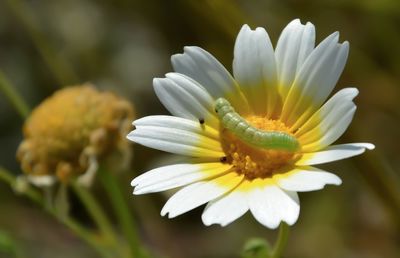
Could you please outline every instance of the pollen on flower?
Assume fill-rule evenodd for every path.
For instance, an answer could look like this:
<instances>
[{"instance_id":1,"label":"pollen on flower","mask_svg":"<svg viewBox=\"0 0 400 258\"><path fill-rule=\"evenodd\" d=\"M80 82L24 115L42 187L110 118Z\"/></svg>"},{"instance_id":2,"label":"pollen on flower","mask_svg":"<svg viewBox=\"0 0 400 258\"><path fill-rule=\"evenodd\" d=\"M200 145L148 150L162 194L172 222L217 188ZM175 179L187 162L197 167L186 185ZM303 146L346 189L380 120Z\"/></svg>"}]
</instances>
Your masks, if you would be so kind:
<instances>
[{"instance_id":1,"label":"pollen on flower","mask_svg":"<svg viewBox=\"0 0 400 258\"><path fill-rule=\"evenodd\" d=\"M228 130L221 128L222 144L224 150L227 155L227 159L235 168L237 173L242 174L249 180L252 180L256 178L264 178L271 177L274 173L278 173L283 168L291 165L294 161L298 159L300 154L281 150L270 150L258 148L247 144L239 139ZM287 126L282 122L278 120L274 120L259 116L249 116L245 118L252 126L265 131L278 131L292 134Z\"/></svg>"},{"instance_id":2,"label":"pollen on flower","mask_svg":"<svg viewBox=\"0 0 400 258\"><path fill-rule=\"evenodd\" d=\"M100 92L90 85L86 84L81 86L68 87L57 92L39 105L32 113L24 125L24 139L17 150L17 157L21 163L22 170L30 176L49 175L55 176L62 182L67 182L70 178L84 174L93 166L93 162L106 156L116 150L123 154L130 151L124 136L130 129L130 123L133 119L134 113L132 105L126 101L109 92Z\"/></svg>"}]
</instances>

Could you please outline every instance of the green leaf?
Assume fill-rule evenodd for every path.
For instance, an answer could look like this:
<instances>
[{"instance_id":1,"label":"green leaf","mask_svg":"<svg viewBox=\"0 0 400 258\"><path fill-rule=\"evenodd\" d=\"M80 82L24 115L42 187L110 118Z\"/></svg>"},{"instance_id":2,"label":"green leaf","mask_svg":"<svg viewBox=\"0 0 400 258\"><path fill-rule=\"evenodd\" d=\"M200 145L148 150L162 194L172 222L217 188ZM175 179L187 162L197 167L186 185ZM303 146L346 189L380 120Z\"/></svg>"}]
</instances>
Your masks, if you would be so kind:
<instances>
[{"instance_id":1,"label":"green leaf","mask_svg":"<svg viewBox=\"0 0 400 258\"><path fill-rule=\"evenodd\" d=\"M269 243L264 239L260 238L252 238L248 240L247 240L242 251L242 258L266 258L270 257L271 247Z\"/></svg>"}]
</instances>

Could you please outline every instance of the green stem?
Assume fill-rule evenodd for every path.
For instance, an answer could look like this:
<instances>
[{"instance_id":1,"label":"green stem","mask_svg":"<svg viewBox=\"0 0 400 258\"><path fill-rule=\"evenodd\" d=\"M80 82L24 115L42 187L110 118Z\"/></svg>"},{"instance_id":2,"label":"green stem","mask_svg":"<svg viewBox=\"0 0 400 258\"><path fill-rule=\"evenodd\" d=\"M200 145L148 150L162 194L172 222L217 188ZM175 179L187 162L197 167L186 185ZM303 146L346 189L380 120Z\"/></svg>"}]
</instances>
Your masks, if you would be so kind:
<instances>
[{"instance_id":1,"label":"green stem","mask_svg":"<svg viewBox=\"0 0 400 258\"><path fill-rule=\"evenodd\" d=\"M29 112L29 108L27 105L17 92L10 82L6 77L2 71L0 71L0 88L1 90L5 95L23 119L27 118L30 111Z\"/></svg>"},{"instance_id":2,"label":"green stem","mask_svg":"<svg viewBox=\"0 0 400 258\"><path fill-rule=\"evenodd\" d=\"M52 211L54 208L53 191L53 185L49 186L46 186L42 187L43 192L44 196L44 206L46 210Z\"/></svg>"},{"instance_id":3,"label":"green stem","mask_svg":"<svg viewBox=\"0 0 400 258\"><path fill-rule=\"evenodd\" d=\"M70 218L64 218L62 219L58 217L55 211L49 212L56 217L63 224L67 227L77 236L83 240L88 244L95 250L96 250L100 257L106 258L110 258L114 257L113 255L109 253L106 249L102 247L97 236L89 232L88 231L87 229L83 227L78 223L74 220Z\"/></svg>"},{"instance_id":4,"label":"green stem","mask_svg":"<svg viewBox=\"0 0 400 258\"><path fill-rule=\"evenodd\" d=\"M45 207L44 200L40 193L35 189L29 186L25 191L20 193L24 195L41 206L44 210L50 214L72 231L75 235L83 240L88 244L95 250L96 250L101 257L106 258L110 258L114 257L105 249L101 245L97 236L93 234L83 227L81 225L71 218L62 218L58 216L56 210L52 209L46 209ZM0 168L0 179L9 185L14 188L17 180L15 176L9 171L1 167Z\"/></svg>"},{"instance_id":5,"label":"green stem","mask_svg":"<svg viewBox=\"0 0 400 258\"><path fill-rule=\"evenodd\" d=\"M36 47L46 63L49 68L53 73L59 82L63 85L65 85L78 82L78 79L72 68L62 57L58 55L54 48L49 43L48 36L43 33L40 28L39 23L35 15L27 4L27 1L19 0L6 0L5 2L7 3L9 8L14 14L20 22L25 28L29 34Z\"/></svg>"},{"instance_id":6,"label":"green stem","mask_svg":"<svg viewBox=\"0 0 400 258\"><path fill-rule=\"evenodd\" d=\"M27 196L27 197L36 203L42 205L44 200L40 192L28 185L24 192L20 194L23 194ZM17 179L12 174L12 173L5 169L1 167L0 168L0 180L3 181L9 185L13 188L14 188Z\"/></svg>"},{"instance_id":7,"label":"green stem","mask_svg":"<svg viewBox=\"0 0 400 258\"><path fill-rule=\"evenodd\" d=\"M118 242L112 226L104 211L96 200L93 196L91 192L84 187L80 185L76 182L72 183L72 188L86 208L90 215L97 225L102 235L106 237L106 239L114 244Z\"/></svg>"},{"instance_id":8,"label":"green stem","mask_svg":"<svg viewBox=\"0 0 400 258\"><path fill-rule=\"evenodd\" d=\"M274 246L271 254L271 258L280 258L286 246L289 234L289 227L285 222L281 222L279 229L278 239L277 240Z\"/></svg>"},{"instance_id":9,"label":"green stem","mask_svg":"<svg viewBox=\"0 0 400 258\"><path fill-rule=\"evenodd\" d=\"M142 257L142 255L136 230L137 228L124 197L118 184L116 177L102 167L100 167L98 173L103 186L105 189L109 197L115 211L118 220L121 224L121 229L127 239L130 248L131 258L137 258Z\"/></svg>"}]
</instances>

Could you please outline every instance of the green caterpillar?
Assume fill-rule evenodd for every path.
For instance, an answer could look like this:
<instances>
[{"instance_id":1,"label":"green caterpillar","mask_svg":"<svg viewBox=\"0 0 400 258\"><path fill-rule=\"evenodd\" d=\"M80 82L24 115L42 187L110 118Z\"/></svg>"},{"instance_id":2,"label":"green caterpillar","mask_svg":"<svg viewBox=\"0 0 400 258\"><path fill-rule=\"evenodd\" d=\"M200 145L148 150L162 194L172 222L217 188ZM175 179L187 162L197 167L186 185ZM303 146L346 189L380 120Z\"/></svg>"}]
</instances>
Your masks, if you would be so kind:
<instances>
[{"instance_id":1,"label":"green caterpillar","mask_svg":"<svg viewBox=\"0 0 400 258\"><path fill-rule=\"evenodd\" d=\"M287 133L274 131L266 131L258 129L249 124L247 121L238 114L227 100L223 98L218 98L215 103L215 110L218 115L220 121L224 127L230 131L241 140L247 144L266 149L282 150L290 152L296 152L299 148L299 143L295 137Z\"/></svg>"}]
</instances>

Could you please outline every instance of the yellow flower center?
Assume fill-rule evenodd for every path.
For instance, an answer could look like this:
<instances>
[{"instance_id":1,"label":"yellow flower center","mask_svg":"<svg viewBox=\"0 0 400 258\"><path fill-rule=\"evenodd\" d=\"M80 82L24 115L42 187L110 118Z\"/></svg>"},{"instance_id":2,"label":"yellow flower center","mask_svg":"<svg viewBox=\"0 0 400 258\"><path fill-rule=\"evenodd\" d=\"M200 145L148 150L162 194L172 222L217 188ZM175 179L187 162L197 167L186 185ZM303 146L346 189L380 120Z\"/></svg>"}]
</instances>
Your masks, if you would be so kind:
<instances>
[{"instance_id":1,"label":"yellow flower center","mask_svg":"<svg viewBox=\"0 0 400 258\"><path fill-rule=\"evenodd\" d=\"M228 162L236 168L236 172L245 176L248 180L252 180L256 178L264 178L271 177L274 173L278 173L286 167L291 165L298 159L300 154L281 150L272 150L264 149L252 146L244 142L239 139L227 129L223 128L221 130L222 147L227 156L221 161ZM292 134L287 126L279 120L273 120L258 116L252 115L244 118L253 126L264 131L277 131Z\"/></svg>"}]
</instances>

